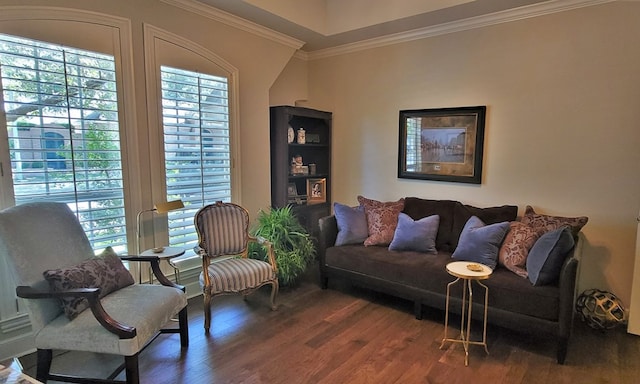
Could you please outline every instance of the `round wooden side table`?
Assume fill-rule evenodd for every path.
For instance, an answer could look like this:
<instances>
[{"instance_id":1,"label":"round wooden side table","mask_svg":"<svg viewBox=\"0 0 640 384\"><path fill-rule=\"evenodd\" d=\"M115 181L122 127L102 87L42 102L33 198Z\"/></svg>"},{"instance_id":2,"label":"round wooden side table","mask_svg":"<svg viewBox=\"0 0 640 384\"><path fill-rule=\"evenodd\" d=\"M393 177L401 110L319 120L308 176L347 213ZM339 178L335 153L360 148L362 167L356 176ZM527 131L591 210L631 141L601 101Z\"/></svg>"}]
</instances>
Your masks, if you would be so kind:
<instances>
[{"instance_id":1,"label":"round wooden side table","mask_svg":"<svg viewBox=\"0 0 640 384\"><path fill-rule=\"evenodd\" d=\"M480 281L489 278L493 271L488 267L482 264L466 261L457 261L447 264L446 269L448 273L457 278L447 285L446 295L445 332L440 348L441 350L446 342L462 343L465 351L465 366L468 366L469 345L482 345L488 355L486 340L488 300L489 288ZM484 304L483 335L481 341L470 341L470 328L472 316L473 294L472 282L476 281L480 286L484 288ZM459 281L462 281L462 300L461 317L460 334L458 338L448 338L448 331L449 310L450 296L450 288Z\"/></svg>"}]
</instances>

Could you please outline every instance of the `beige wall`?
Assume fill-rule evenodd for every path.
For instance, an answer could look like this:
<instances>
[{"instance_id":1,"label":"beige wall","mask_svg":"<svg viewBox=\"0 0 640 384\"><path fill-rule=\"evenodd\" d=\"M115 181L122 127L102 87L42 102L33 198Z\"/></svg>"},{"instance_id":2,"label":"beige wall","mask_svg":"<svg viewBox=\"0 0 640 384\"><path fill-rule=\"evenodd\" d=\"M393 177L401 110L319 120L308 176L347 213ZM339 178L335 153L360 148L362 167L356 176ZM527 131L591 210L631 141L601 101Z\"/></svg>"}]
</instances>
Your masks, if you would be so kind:
<instances>
[{"instance_id":1,"label":"beige wall","mask_svg":"<svg viewBox=\"0 0 640 384\"><path fill-rule=\"evenodd\" d=\"M58 0L54 6L84 9L128 18L132 22L137 113L137 129L142 140L147 135L143 67L142 24L149 23L189 39L214 52L239 69L242 185L242 202L253 214L269 204L268 104L293 104L297 99L310 99L306 106L334 111L334 200L353 204L357 193L380 199L393 199L403 196L456 199L475 205L517 204L522 210L529 203L540 212L561 215L587 215L590 219L584 230L586 236L580 289L596 287L612 290L629 306L635 242L635 216L640 208L640 113L637 108L640 97L640 23L640 3L618 2L323 59L309 62L308 69L297 59L291 59L294 49L154 0L116 0L106 1ZM398 109L488 105L483 184L475 185L396 179ZM0 0L0 5L51 5L50 0ZM147 150L141 145L139 156L142 168L149 167Z\"/></svg>"},{"instance_id":2,"label":"beige wall","mask_svg":"<svg viewBox=\"0 0 640 384\"><path fill-rule=\"evenodd\" d=\"M241 155L240 162L242 179L241 202L254 217L259 209L269 208L270 202L270 180L268 143L269 139L269 89L282 70L295 52L294 48L285 45L169 5L157 0L117 0L103 1L59 0L54 3L46 0L0 0L0 6L19 5L52 6L85 10L126 18L131 21L134 57L136 113L136 128L140 144L137 148L140 168L144 174L151 166L149 162L148 137L144 67L143 24L147 23L190 40L214 53L239 70L239 116ZM144 198L151 196L151 186L142 180L140 187ZM144 206L153 206L153 201L142 201Z\"/></svg>"},{"instance_id":3,"label":"beige wall","mask_svg":"<svg viewBox=\"0 0 640 384\"><path fill-rule=\"evenodd\" d=\"M287 105L303 105L308 97L308 66L307 62L296 57L293 57L276 80L270 90L270 106Z\"/></svg>"},{"instance_id":4,"label":"beige wall","mask_svg":"<svg viewBox=\"0 0 640 384\"><path fill-rule=\"evenodd\" d=\"M517 204L522 215L525 205L531 205L540 213L569 216L587 215L590 221L583 230L586 236L579 290L596 287L613 291L629 306L634 256L636 215L640 207L640 70L640 22L640 3L616 2L597 6L383 47L309 62L309 106L334 112L333 159L333 195L336 202L355 203L358 193L377 199L396 199L402 196L454 199L478 206ZM404 109L435 108L486 105L487 111L483 181L481 185L397 179L398 111Z\"/></svg>"}]
</instances>

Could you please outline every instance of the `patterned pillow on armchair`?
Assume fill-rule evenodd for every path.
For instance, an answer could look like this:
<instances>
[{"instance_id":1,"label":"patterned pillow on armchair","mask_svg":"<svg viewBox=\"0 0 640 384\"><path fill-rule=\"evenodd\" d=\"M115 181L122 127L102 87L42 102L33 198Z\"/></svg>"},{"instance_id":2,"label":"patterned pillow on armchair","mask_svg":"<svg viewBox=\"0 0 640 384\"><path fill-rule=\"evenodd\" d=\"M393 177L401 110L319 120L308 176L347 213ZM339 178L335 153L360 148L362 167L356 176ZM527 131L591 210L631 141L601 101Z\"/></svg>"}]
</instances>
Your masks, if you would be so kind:
<instances>
[{"instance_id":1,"label":"patterned pillow on armchair","mask_svg":"<svg viewBox=\"0 0 640 384\"><path fill-rule=\"evenodd\" d=\"M107 247L100 255L86 260L74 266L44 271L43 276L48 282L53 291L60 291L78 288L100 288L99 298L101 298L121 288L134 284L133 278L120 259L111 247ZM67 297L61 299L63 309L66 315L69 319L73 319L80 313L89 307L87 299L81 298Z\"/></svg>"}]
</instances>

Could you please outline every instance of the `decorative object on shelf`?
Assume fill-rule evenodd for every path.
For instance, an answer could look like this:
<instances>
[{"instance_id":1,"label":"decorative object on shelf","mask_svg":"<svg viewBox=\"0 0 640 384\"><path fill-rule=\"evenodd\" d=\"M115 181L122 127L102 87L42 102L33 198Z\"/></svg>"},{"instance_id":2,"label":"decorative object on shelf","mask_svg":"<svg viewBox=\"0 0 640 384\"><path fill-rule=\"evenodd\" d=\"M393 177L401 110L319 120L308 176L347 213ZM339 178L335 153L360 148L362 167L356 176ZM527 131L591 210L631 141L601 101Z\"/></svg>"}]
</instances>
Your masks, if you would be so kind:
<instances>
[{"instance_id":1,"label":"decorative object on shelf","mask_svg":"<svg viewBox=\"0 0 640 384\"><path fill-rule=\"evenodd\" d=\"M582 320L589 326L594 329L601 330L612 329L619 325L627 323L627 314L620 299L612 293L596 289L590 289L583 292L576 301L576 309Z\"/></svg>"},{"instance_id":2,"label":"decorative object on shelf","mask_svg":"<svg viewBox=\"0 0 640 384\"><path fill-rule=\"evenodd\" d=\"M481 184L486 106L471 107L412 110L401 110L399 114L399 131L398 178L418 179Z\"/></svg>"},{"instance_id":3,"label":"decorative object on shelf","mask_svg":"<svg viewBox=\"0 0 640 384\"><path fill-rule=\"evenodd\" d=\"M302 127L298 129L297 138L297 143L300 144L305 144L306 142L306 134L304 128L303 129Z\"/></svg>"},{"instance_id":4,"label":"decorative object on shelf","mask_svg":"<svg viewBox=\"0 0 640 384\"><path fill-rule=\"evenodd\" d=\"M293 143L295 136L295 134L294 129L290 126L289 125L287 133L288 143Z\"/></svg>"},{"instance_id":5,"label":"decorative object on shelf","mask_svg":"<svg viewBox=\"0 0 640 384\"><path fill-rule=\"evenodd\" d=\"M136 222L136 253L139 254L142 252L140 248L141 228L141 217L145 212L167 213L167 212L183 208L185 207L181 199L167 202L156 203L152 209L141 210L137 213ZM138 267L138 280L140 284L142 281L142 268Z\"/></svg>"},{"instance_id":6,"label":"decorative object on shelf","mask_svg":"<svg viewBox=\"0 0 640 384\"><path fill-rule=\"evenodd\" d=\"M298 193L297 188L295 183L288 183L287 189L287 193L288 197L294 197L298 196Z\"/></svg>"},{"instance_id":7,"label":"decorative object on shelf","mask_svg":"<svg viewBox=\"0 0 640 384\"><path fill-rule=\"evenodd\" d=\"M317 144L320 143L320 134L314 133L306 133L306 143L313 143Z\"/></svg>"},{"instance_id":8,"label":"decorative object on shelf","mask_svg":"<svg viewBox=\"0 0 640 384\"><path fill-rule=\"evenodd\" d=\"M291 164L291 174L294 175L298 175L303 173L303 160L301 155L300 154L296 154L292 159Z\"/></svg>"},{"instance_id":9,"label":"decorative object on shelf","mask_svg":"<svg viewBox=\"0 0 640 384\"><path fill-rule=\"evenodd\" d=\"M311 163L308 165L309 169L309 174L311 175L315 175L317 170L316 164L315 163Z\"/></svg>"},{"instance_id":10,"label":"decorative object on shelf","mask_svg":"<svg viewBox=\"0 0 640 384\"><path fill-rule=\"evenodd\" d=\"M326 202L326 178L311 178L307 180L307 200L308 204L313 204L322 203Z\"/></svg>"},{"instance_id":11,"label":"decorative object on shelf","mask_svg":"<svg viewBox=\"0 0 640 384\"><path fill-rule=\"evenodd\" d=\"M300 223L292 210L291 205L279 208L272 208L268 211L261 210L254 225L251 230L251 235L267 239L272 245L278 269L278 278L281 285L285 286L294 284L305 271L310 262L315 258L316 250L310 235ZM263 247L258 247L250 243L249 257L264 260L267 256Z\"/></svg>"}]
</instances>

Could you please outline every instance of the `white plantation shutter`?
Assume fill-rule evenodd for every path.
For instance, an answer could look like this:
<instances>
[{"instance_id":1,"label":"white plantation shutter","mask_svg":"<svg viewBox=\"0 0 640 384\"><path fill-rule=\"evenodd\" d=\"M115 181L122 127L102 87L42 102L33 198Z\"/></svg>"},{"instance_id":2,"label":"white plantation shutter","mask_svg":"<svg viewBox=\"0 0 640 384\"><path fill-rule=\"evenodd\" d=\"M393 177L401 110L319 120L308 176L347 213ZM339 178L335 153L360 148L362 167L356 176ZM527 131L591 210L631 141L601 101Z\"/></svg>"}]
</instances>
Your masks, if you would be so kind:
<instances>
[{"instance_id":1,"label":"white plantation shutter","mask_svg":"<svg viewBox=\"0 0 640 384\"><path fill-rule=\"evenodd\" d=\"M94 248L99 249L109 245L120 251L126 250L126 234L122 169L116 86L115 65L113 56L97 53L0 34L0 70L5 111L7 115L7 123L15 204L21 204L32 201L52 201L66 203L76 212Z\"/></svg>"},{"instance_id":2,"label":"white plantation shutter","mask_svg":"<svg viewBox=\"0 0 640 384\"><path fill-rule=\"evenodd\" d=\"M162 103L167 200L183 199L185 209L168 213L169 223L169 245L190 248L197 244L197 236L193 223L193 218L197 210L203 206L218 201L231 202L231 166L228 93L228 80L224 77L209 75L165 66L161 66Z\"/></svg>"}]
</instances>

